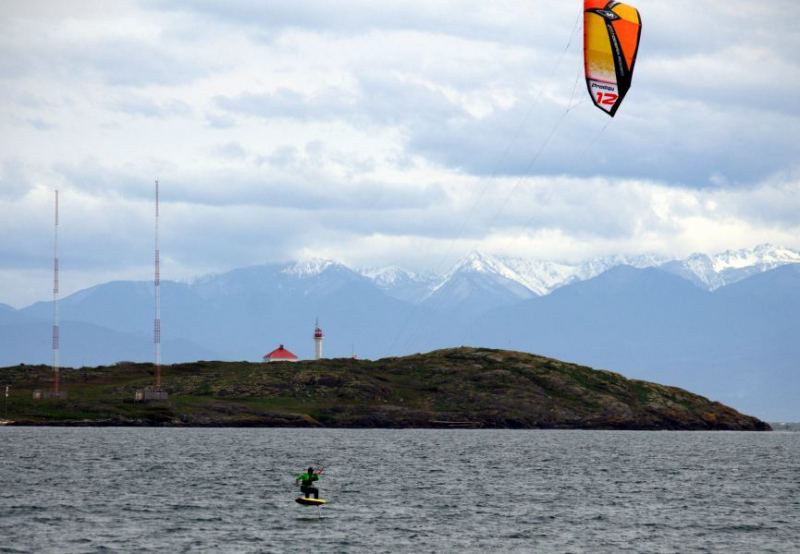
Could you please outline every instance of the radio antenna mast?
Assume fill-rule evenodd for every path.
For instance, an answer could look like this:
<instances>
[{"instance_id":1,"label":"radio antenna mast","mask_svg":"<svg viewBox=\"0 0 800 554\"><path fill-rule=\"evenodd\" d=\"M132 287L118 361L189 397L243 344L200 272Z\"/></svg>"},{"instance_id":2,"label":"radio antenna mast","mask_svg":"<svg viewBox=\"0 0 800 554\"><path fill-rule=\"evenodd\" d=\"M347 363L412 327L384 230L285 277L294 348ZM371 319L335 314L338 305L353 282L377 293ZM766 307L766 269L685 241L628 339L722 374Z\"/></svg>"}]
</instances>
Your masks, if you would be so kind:
<instances>
[{"instance_id":1,"label":"radio antenna mast","mask_svg":"<svg viewBox=\"0 0 800 554\"><path fill-rule=\"evenodd\" d=\"M60 343L59 314L58 304L59 292L59 269L58 246L59 212L59 203L58 190L55 190L54 232L53 296L53 314L52 337L53 367L53 396L58 397L60 394L60 369L59 365Z\"/></svg>"},{"instance_id":2,"label":"radio antenna mast","mask_svg":"<svg viewBox=\"0 0 800 554\"><path fill-rule=\"evenodd\" d=\"M154 275L155 305L154 330L155 378L155 387L161 388L161 331L160 308L160 263L159 240L159 183L157 179L155 182L155 255L154 260L155 264Z\"/></svg>"}]
</instances>

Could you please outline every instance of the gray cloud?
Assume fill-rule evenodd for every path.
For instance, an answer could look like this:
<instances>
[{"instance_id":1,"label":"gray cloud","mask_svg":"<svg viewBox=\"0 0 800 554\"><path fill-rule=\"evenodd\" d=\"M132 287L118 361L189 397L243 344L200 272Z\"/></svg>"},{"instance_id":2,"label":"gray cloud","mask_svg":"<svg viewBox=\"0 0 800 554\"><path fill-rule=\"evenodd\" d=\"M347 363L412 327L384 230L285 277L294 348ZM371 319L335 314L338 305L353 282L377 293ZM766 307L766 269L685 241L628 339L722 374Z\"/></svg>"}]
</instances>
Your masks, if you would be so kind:
<instances>
[{"instance_id":1,"label":"gray cloud","mask_svg":"<svg viewBox=\"0 0 800 554\"><path fill-rule=\"evenodd\" d=\"M316 163L327 158L327 154L315 152L313 142L304 153L281 167L265 167L255 164L247 171L240 171L233 175L227 170L196 172L172 169L161 173L158 177L162 183L162 199L166 202L174 202L213 207L259 206L264 208L314 212L319 211L334 211L357 212L367 205L376 210L422 209L442 201L443 193L438 185L407 187L388 187L384 184L367 179L353 180L335 177L315 170ZM153 192L153 181L142 177L133 168L111 169L91 159L75 164L58 164L52 169L71 187L84 193L113 200L141 201L151 199ZM285 148L278 148L277 153L286 152Z\"/></svg>"},{"instance_id":2,"label":"gray cloud","mask_svg":"<svg viewBox=\"0 0 800 554\"><path fill-rule=\"evenodd\" d=\"M766 177L778 167L785 167L800 157L800 143L784 140L796 133L800 119L751 111L745 127L740 119L731 119L728 113L694 103L678 103L661 107L644 99L646 103L623 105L625 120L605 121L588 106L563 117L554 114L559 108L555 106L548 116L531 120L521 129L517 129L524 116L524 109L520 108L498 113L487 119L459 118L425 124L411 130L408 148L441 163L477 174L567 174L589 176L600 174L652 179L700 187L713 186L712 177L724 175L731 184L753 184Z\"/></svg>"},{"instance_id":3,"label":"gray cloud","mask_svg":"<svg viewBox=\"0 0 800 554\"><path fill-rule=\"evenodd\" d=\"M541 38L558 36L545 23L549 20L572 20L580 13L568 6L550 5L547 10L533 8L526 11L527 21L521 20L513 10L493 9L485 3L476 0L411 3L393 0L377 3L366 0L348 0L332 3L321 0L299 0L288 2L262 2L251 0L232 0L223 4L209 0L201 0L189 3L172 0L151 0L145 4L154 9L191 13L212 21L250 28L262 39L273 40L275 34L288 29L300 29L317 32L349 35L381 31L418 31L492 41L526 43L531 41L531 26L538 26L537 35Z\"/></svg>"},{"instance_id":4,"label":"gray cloud","mask_svg":"<svg viewBox=\"0 0 800 554\"><path fill-rule=\"evenodd\" d=\"M86 74L98 77L106 83L113 86L138 87L152 84L165 85L189 82L200 77L207 72L194 61L185 57L179 57L164 49L144 42L127 39L117 39L90 42L66 49L59 54L59 70L65 74Z\"/></svg>"},{"instance_id":5,"label":"gray cloud","mask_svg":"<svg viewBox=\"0 0 800 554\"><path fill-rule=\"evenodd\" d=\"M730 211L738 217L761 225L773 227L779 229L799 229L800 222L800 164L789 171L783 172L770 178L761 186L749 191L725 190L720 190L718 194L718 201L723 210Z\"/></svg>"},{"instance_id":6,"label":"gray cloud","mask_svg":"<svg viewBox=\"0 0 800 554\"><path fill-rule=\"evenodd\" d=\"M215 129L228 129L236 126L235 119L226 114L213 113L209 113L205 116L208 127Z\"/></svg>"},{"instance_id":7,"label":"gray cloud","mask_svg":"<svg viewBox=\"0 0 800 554\"><path fill-rule=\"evenodd\" d=\"M787 50L788 42L796 45L799 39L796 34L791 32L794 27L793 20L780 14L790 14L796 7L794 0L771 0L769 4L749 2L745 0L731 0L721 4L713 1L675 0L667 3L656 0L645 2L640 1L634 3L639 7L647 34L645 45L657 56L681 57L723 50L732 46L748 43L770 48L774 54L788 59L794 57L793 53Z\"/></svg>"},{"instance_id":8,"label":"gray cloud","mask_svg":"<svg viewBox=\"0 0 800 554\"><path fill-rule=\"evenodd\" d=\"M231 113L251 115L269 119L285 118L306 121L340 117L344 114L353 114L357 108L353 101L348 102L349 95L343 91L329 90L323 95L315 97L308 97L282 87L273 93L262 94L244 93L234 97L217 96L214 100L218 107Z\"/></svg>"},{"instance_id":9,"label":"gray cloud","mask_svg":"<svg viewBox=\"0 0 800 554\"><path fill-rule=\"evenodd\" d=\"M166 85L190 82L206 74L208 70L199 65L198 61L184 54L144 40L125 37L107 38L88 38L82 41L53 38L32 42L17 36L16 40L8 39L0 47L3 56L15 61L0 63L0 75L9 78L44 76L70 82L77 80L96 79L108 85L119 87L140 87L153 84ZM48 27L36 27L37 32L47 31Z\"/></svg>"},{"instance_id":10,"label":"gray cloud","mask_svg":"<svg viewBox=\"0 0 800 554\"><path fill-rule=\"evenodd\" d=\"M270 153L259 157L258 162L260 164L268 164L274 167L283 168L289 168L293 167L298 163L299 157L298 149L292 146L282 146L277 148Z\"/></svg>"},{"instance_id":11,"label":"gray cloud","mask_svg":"<svg viewBox=\"0 0 800 554\"><path fill-rule=\"evenodd\" d=\"M218 98L216 104L232 113L266 118L292 118L300 120L340 119L355 125L396 125L407 131L407 149L434 161L478 175L569 174L587 176L609 174L624 177L647 178L701 187L714 185L712 177L724 176L730 184L753 184L800 157L800 142L785 140L800 131L800 116L752 108L740 108L734 118L725 107L693 101L667 100L646 89L631 93L618 118L611 121L587 103L582 81L573 95L571 83L563 88L561 98L524 97L509 108L496 108L487 116L475 117L440 93L422 86L395 79L362 79L357 99L350 93L335 90L313 98L286 91L262 95L245 94L235 98ZM567 114L567 106L581 104Z\"/></svg>"},{"instance_id":12,"label":"gray cloud","mask_svg":"<svg viewBox=\"0 0 800 554\"><path fill-rule=\"evenodd\" d=\"M33 185L22 162L17 159L4 160L0 166L0 199L13 200L20 198L29 192Z\"/></svg>"},{"instance_id":13,"label":"gray cloud","mask_svg":"<svg viewBox=\"0 0 800 554\"><path fill-rule=\"evenodd\" d=\"M446 99L443 94L420 85L405 82L397 77L374 75L360 78L358 91L352 92L340 89L330 89L321 94L311 96L284 89L280 89L273 93L258 94L246 93L233 97L216 97L215 102L218 107L234 114L254 116L265 119L292 119L301 121L322 120L337 120L348 121L357 126L371 124L410 126L428 121L433 127L450 118L457 118L466 116L463 110Z\"/></svg>"},{"instance_id":14,"label":"gray cloud","mask_svg":"<svg viewBox=\"0 0 800 554\"><path fill-rule=\"evenodd\" d=\"M27 124L36 129L40 131L47 131L55 128L55 125L42 119L38 118L29 118L25 120Z\"/></svg>"},{"instance_id":15,"label":"gray cloud","mask_svg":"<svg viewBox=\"0 0 800 554\"><path fill-rule=\"evenodd\" d=\"M118 101L111 103L110 107L115 111L124 113L128 115L162 119L173 116L185 116L191 114L191 109L185 102L178 100L174 100L163 102L158 102L148 98L136 95L132 95Z\"/></svg>"},{"instance_id":16,"label":"gray cloud","mask_svg":"<svg viewBox=\"0 0 800 554\"><path fill-rule=\"evenodd\" d=\"M223 158L234 159L241 159L247 156L246 150L237 142L229 142L217 146L214 150L215 154Z\"/></svg>"}]
</instances>

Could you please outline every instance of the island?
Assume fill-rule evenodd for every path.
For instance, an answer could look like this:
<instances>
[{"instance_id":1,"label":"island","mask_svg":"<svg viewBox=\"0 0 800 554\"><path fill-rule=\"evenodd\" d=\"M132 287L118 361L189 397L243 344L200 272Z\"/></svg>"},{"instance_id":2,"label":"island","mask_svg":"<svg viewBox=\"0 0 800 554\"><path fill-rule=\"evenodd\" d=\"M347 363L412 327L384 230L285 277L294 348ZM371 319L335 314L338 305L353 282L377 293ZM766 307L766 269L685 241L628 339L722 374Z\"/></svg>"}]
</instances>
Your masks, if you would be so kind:
<instances>
[{"instance_id":1,"label":"island","mask_svg":"<svg viewBox=\"0 0 800 554\"><path fill-rule=\"evenodd\" d=\"M169 395L165 401L136 402L135 393L153 382L153 364L121 362L112 366L63 369L60 383L67 397L33 399L33 390L48 388L52 372L47 366L21 365L0 369L0 384L10 384L7 425L180 426L382 428L479 428L673 430L771 430L768 424L724 405L679 388L628 378L612 371L599 370L528 353L482 348L462 347L372 361L346 358L274 363L201 361L163 366L163 384Z\"/></svg>"}]
</instances>

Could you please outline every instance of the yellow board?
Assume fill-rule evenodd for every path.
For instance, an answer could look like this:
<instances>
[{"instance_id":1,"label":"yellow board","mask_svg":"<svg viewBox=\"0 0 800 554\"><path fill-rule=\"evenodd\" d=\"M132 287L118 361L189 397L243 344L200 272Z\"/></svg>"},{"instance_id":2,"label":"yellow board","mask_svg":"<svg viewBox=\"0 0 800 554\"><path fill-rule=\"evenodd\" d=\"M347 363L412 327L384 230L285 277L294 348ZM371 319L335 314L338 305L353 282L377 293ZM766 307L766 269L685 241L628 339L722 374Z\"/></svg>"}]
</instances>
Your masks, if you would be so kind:
<instances>
[{"instance_id":1,"label":"yellow board","mask_svg":"<svg viewBox=\"0 0 800 554\"><path fill-rule=\"evenodd\" d=\"M300 504L314 506L320 506L326 504L327 502L326 500L307 497L301 497L296 498L296 502Z\"/></svg>"}]
</instances>

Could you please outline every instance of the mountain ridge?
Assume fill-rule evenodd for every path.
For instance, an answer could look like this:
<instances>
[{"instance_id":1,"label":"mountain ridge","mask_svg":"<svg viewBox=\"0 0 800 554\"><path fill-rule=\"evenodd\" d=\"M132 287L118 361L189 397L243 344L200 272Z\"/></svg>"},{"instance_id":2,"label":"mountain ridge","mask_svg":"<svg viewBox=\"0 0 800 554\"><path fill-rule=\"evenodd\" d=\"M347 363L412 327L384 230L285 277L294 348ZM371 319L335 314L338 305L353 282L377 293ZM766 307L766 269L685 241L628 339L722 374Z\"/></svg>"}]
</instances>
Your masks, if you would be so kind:
<instances>
[{"instance_id":1,"label":"mountain ridge","mask_svg":"<svg viewBox=\"0 0 800 554\"><path fill-rule=\"evenodd\" d=\"M616 266L625 265L641 268L658 267L675 274L702 288L713 290L736 282L747 277L784 265L800 263L800 251L764 243L751 248L729 250L711 255L696 253L684 258L672 259L655 254L617 255L594 258L578 262L560 262L531 258L499 256L473 251L453 265L446 273L439 277L430 276L429 280L439 282L420 292L422 296L412 300L420 303L446 285L448 281L463 273L490 274L496 275L523 286L536 296L543 296L551 293L558 288L575 282L590 279ZM354 269L369 278L375 279L382 274L382 268L372 268L368 270ZM384 280L379 284L387 293L392 294L392 282ZM399 270L411 276L415 273L393 266L395 272Z\"/></svg>"}]
</instances>

